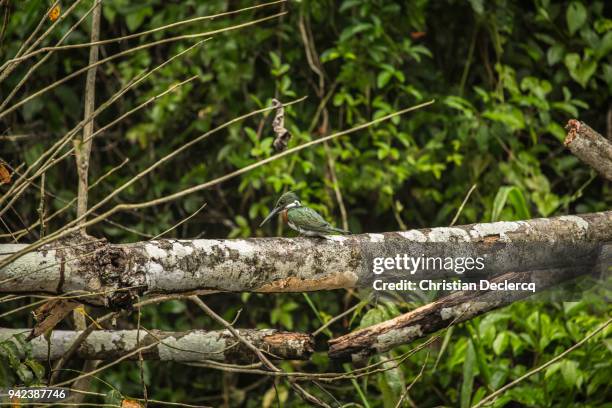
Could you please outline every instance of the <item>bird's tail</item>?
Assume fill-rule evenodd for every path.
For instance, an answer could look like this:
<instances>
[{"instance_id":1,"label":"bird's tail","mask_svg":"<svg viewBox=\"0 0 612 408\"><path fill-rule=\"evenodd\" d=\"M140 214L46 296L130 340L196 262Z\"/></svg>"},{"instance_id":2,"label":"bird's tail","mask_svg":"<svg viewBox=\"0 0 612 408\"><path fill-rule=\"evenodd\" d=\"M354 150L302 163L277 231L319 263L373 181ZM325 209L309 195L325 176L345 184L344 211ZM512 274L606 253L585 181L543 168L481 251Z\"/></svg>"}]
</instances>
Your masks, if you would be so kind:
<instances>
[{"instance_id":1,"label":"bird's tail","mask_svg":"<svg viewBox=\"0 0 612 408\"><path fill-rule=\"evenodd\" d=\"M328 228L331 229L333 231L340 233L344 235L350 235L352 234L351 231L345 230L331 226Z\"/></svg>"}]
</instances>

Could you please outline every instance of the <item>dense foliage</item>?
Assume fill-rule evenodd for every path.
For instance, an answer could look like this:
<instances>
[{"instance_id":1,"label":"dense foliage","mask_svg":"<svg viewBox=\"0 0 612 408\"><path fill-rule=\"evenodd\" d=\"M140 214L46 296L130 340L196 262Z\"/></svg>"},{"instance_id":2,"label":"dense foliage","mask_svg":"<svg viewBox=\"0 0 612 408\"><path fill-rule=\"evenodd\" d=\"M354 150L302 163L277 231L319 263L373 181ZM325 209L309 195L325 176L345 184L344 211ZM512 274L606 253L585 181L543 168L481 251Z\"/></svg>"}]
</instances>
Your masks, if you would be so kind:
<instances>
[{"instance_id":1,"label":"dense foliage","mask_svg":"<svg viewBox=\"0 0 612 408\"><path fill-rule=\"evenodd\" d=\"M90 171L92 182L128 157L130 162L89 193L93 204L141 170L189 140L236 117L269 105L274 97L286 102L308 94L308 99L287 109L286 125L292 134L291 147L431 99L437 100L432 106L273 162L209 190L144 210L117 214L111 220L132 230L102 222L88 231L116 242L131 242L161 233L206 203L207 209L169 234L178 237L244 237L294 234L274 225L257 228L280 193L289 189L337 225L343 225L340 204L345 206L348 226L354 233L449 225L470 187L477 184L457 223L509 220L611 209L612 187L562 147L567 119L580 118L603 134L611 131L605 119L612 107L612 23L610 5L603 1L386 1L381 0L301 1L278 4L228 17L186 25L102 47L102 58L159 38L213 30L286 10L282 17L215 37L170 63L107 110L95 121L99 127L192 74L199 77L105 132L96 139ZM338 383L327 387L339 402L391 408L425 363L424 375L409 393L416 406L467 406L570 346L603 321L610 311L601 289L576 303L526 301L459 326L397 368L358 381ZM126 190L116 202L143 202L207 181L272 155L271 112L239 122L207 138ZM305 406L281 380L274 389L271 380L171 364L145 363L149 396L160 400L268 407L276 404L276 392L283 406ZM609 341L594 341L503 395L498 406L513 401L530 406L602 406L610 397L611 350ZM84 76L79 76L21 107L4 122L4 133L33 135L13 142L2 141L1 157L13 166L34 161L50 144L82 119ZM237 327L273 327L310 332L365 296L338 292L283 296L215 295L208 303L230 320L243 308ZM182 20L251 5L246 1L151 1L104 0L101 38L119 37ZM192 45L196 40L182 40L138 51L103 65L98 72L97 101L102 102L129 80ZM7 2L0 61L12 57L49 5L47 1ZM142 310L144 327L172 330L215 327L192 306L174 301ZM55 52L28 82L12 103L87 64L87 48ZM374 323L410 309L414 304L366 303L354 314L320 335L324 338ZM77 192L74 160L70 157L47 174L44 188L59 197L44 200L48 213L60 208ZM138 396L141 392L138 366L124 362L101 377L124 394ZM4 220L13 231L37 220L39 189L31 189ZM310 364L282 364L286 370L343 371L351 367L332 364L322 352ZM52 44L92 5L86 0L53 34ZM25 64L0 85L5 97L31 64ZM88 24L70 35L68 43L88 42ZM74 217L73 211L46 226L51 231ZM407 346L380 358L396 357L414 346ZM329 399L318 387L310 386L311 392ZM97 390L108 390L107 383L93 382ZM135 317L119 323L134 328ZM37 239L38 228L23 240ZM17 327L22 317L9 320Z\"/></svg>"}]
</instances>

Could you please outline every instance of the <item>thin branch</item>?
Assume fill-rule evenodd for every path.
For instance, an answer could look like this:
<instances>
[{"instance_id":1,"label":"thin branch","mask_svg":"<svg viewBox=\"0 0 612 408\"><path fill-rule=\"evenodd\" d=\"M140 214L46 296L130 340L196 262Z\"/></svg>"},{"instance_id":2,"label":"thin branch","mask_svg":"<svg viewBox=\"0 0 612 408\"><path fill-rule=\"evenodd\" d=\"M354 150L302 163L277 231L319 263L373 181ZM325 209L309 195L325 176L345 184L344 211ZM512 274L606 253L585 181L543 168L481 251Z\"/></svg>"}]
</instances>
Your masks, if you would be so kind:
<instances>
[{"instance_id":1,"label":"thin branch","mask_svg":"<svg viewBox=\"0 0 612 408\"><path fill-rule=\"evenodd\" d=\"M14 188L18 186L20 182L26 183L19 191L15 192L10 190L0 198L0 204L8 197L12 197L8 204L0 211L0 216L15 202L33 180L45 172L52 166L67 157L74 151L74 146L59 158L54 159L55 155L70 141L70 138L129 90L137 85L158 70L176 58L180 57L201 44L208 40L202 40L163 62L152 70L136 77L123 87L104 103L91 115L81 122L74 128L65 135L50 149L36 160L36 162L29 167L12 186ZM118 123L126 117L146 106L159 98L196 78L195 76L177 84L173 85L165 91L150 98L138 106L123 114L113 121L101 128L83 141L88 143L92 138ZM48 155L49 157L47 162L41 166L33 176L26 178L26 175L44 159Z\"/></svg>"},{"instance_id":2,"label":"thin branch","mask_svg":"<svg viewBox=\"0 0 612 408\"><path fill-rule=\"evenodd\" d=\"M35 56L41 53L63 50L83 48L102 45L129 40L135 38L140 37L188 24L208 20L212 20L244 12L262 8L285 2L286 0L277 0L271 2L259 4L247 7L241 9L224 12L212 15L196 17L168 24L163 26L140 32L110 39L92 41L88 43L74 44L61 46L57 45L52 47L44 47L19 57L14 58L4 63L3 66L12 63L21 61Z\"/></svg>"},{"instance_id":3,"label":"thin branch","mask_svg":"<svg viewBox=\"0 0 612 408\"><path fill-rule=\"evenodd\" d=\"M17 84L2 102L0 105L0 111L2 111L22 87L28 80L35 71L41 66L52 56L53 52L49 52L29 69ZM55 45L58 46L64 42L77 27L92 13L94 8L102 1L100 0L96 0L87 12L83 14L79 20L74 24L70 28L58 41Z\"/></svg>"},{"instance_id":4,"label":"thin branch","mask_svg":"<svg viewBox=\"0 0 612 408\"><path fill-rule=\"evenodd\" d=\"M155 41L137 46L117 53L78 70L47 86L23 99L12 106L0 112L0 119L12 112L31 100L41 95L90 69L106 63L119 57L156 46L172 42L188 39L192 39L204 37L209 37L215 34L231 31L258 24L262 22L274 19L286 14L286 12L276 14L259 19L236 25L220 29L193 34L188 34Z\"/></svg>"},{"instance_id":5,"label":"thin branch","mask_svg":"<svg viewBox=\"0 0 612 408\"><path fill-rule=\"evenodd\" d=\"M429 351L427 354L424 362L419 373L418 374L413 380L406 388L397 403L395 407L395 408L399 408L401 405L404 399L409 398L409 392L410 390L415 384L421 378L428 361L429 355Z\"/></svg>"},{"instance_id":6,"label":"thin branch","mask_svg":"<svg viewBox=\"0 0 612 408\"><path fill-rule=\"evenodd\" d=\"M477 184L473 184L472 186L467 193L463 201L457 211L452 221L451 220L450 226L454 226L457 221L464 208L472 193L477 187Z\"/></svg>"},{"instance_id":7,"label":"thin branch","mask_svg":"<svg viewBox=\"0 0 612 408\"><path fill-rule=\"evenodd\" d=\"M314 336L316 336L327 328L334 323L349 314L355 310L360 306L361 306L362 302L358 302L358 303L331 319L311 334Z\"/></svg>"},{"instance_id":8,"label":"thin branch","mask_svg":"<svg viewBox=\"0 0 612 408\"><path fill-rule=\"evenodd\" d=\"M42 35L38 36L34 43L30 46L26 52L30 52L35 48L52 32L55 27L63 21L66 17L70 15L75 8L82 0L77 0L54 22ZM19 66L19 63L5 63L0 70L0 84L13 72L13 70ZM46 20L48 13L45 13L41 22ZM54 4L60 3L57 0ZM30 36L33 37L34 33Z\"/></svg>"},{"instance_id":9,"label":"thin branch","mask_svg":"<svg viewBox=\"0 0 612 408\"><path fill-rule=\"evenodd\" d=\"M130 204L120 204L100 216L89 221L85 224L90 225L94 224L116 212L125 210L146 208L158 205L178 199L190 194L209 188L269 163L317 144L356 132L392 118L429 105L433 103L434 100L405 109L401 110L343 131L332 134L332 135L317 139L311 141L287 150L232 172L208 182L197 185L167 196L145 202Z\"/></svg>"},{"instance_id":10,"label":"thin branch","mask_svg":"<svg viewBox=\"0 0 612 408\"><path fill-rule=\"evenodd\" d=\"M176 224L170 228L157 235L152 238L151 239L151 240L155 240L160 238L189 220L195 216L202 210L206 207L207 203L204 203L200 208L187 217L183 219Z\"/></svg>"}]
</instances>

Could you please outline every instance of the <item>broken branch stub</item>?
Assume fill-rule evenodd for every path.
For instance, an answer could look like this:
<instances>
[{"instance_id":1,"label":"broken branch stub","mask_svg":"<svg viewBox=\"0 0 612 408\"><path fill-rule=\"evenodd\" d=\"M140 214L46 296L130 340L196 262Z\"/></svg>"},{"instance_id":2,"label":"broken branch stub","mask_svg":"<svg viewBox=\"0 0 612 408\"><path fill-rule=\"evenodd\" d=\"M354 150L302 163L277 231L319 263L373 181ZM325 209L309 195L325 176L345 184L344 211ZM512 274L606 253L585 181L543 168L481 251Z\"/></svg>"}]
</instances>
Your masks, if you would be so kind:
<instances>
[{"instance_id":1,"label":"broken branch stub","mask_svg":"<svg viewBox=\"0 0 612 408\"><path fill-rule=\"evenodd\" d=\"M590 166L605 178L612 181L612 142L605 138L586 124L574 119L570 119L566 127L568 132L563 145L569 148L572 153L582 161Z\"/></svg>"}]
</instances>

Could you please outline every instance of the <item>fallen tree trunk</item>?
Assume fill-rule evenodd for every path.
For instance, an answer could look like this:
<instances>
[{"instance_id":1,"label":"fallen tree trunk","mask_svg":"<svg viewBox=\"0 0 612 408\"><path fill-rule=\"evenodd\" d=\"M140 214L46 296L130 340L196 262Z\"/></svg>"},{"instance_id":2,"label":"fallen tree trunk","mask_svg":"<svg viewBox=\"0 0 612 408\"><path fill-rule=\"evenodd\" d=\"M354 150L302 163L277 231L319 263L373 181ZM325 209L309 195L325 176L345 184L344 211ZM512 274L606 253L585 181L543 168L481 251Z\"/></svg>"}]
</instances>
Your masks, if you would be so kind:
<instances>
[{"instance_id":1,"label":"fallen tree trunk","mask_svg":"<svg viewBox=\"0 0 612 408\"><path fill-rule=\"evenodd\" d=\"M121 308L129 307L136 295L149 294L188 293L202 290L268 292L299 292L370 286L377 275L372 274L372 258L397 254L422 254L425 250L428 256L482 256L491 260L488 272L501 273L570 267L579 270L583 264L595 262L594 252L601 243L612 242L612 211L523 221L475 224L448 228L438 228L336 237L326 240L315 238L262 238L227 240L162 240L115 245L100 241L89 241L79 235L25 255L0 270L0 293L20 294L27 293L71 294L81 296L78 300L86 303ZM0 259L22 249L24 245L0 244ZM435 278L448 276L438 270L412 276ZM407 271L397 270L385 274L388 279L406 277ZM547 251L543 247L552 244L562 244Z\"/></svg>"},{"instance_id":2,"label":"fallen tree trunk","mask_svg":"<svg viewBox=\"0 0 612 408\"><path fill-rule=\"evenodd\" d=\"M166 332L157 330L141 331L139 344L142 349L142 357L147 360L176 361L180 362L209 360L228 363L253 363L259 361L254 353L236 339L229 330L213 331L194 330L185 332ZM267 329L260 330L240 329L239 333L255 346L267 354L271 359L294 360L307 360L314 351L314 341L311 335ZM137 330L94 330L83 342L78 349L75 357L86 360L114 360L138 349ZM80 333L79 331L54 330L51 336L50 353L48 357L48 343L44 336L37 337L31 341L32 353L33 358L42 361L59 359L66 353ZM0 328L0 343L19 333L27 335L30 329L16 329ZM135 353L129 358L136 361L139 354Z\"/></svg>"},{"instance_id":3,"label":"fallen tree trunk","mask_svg":"<svg viewBox=\"0 0 612 408\"><path fill-rule=\"evenodd\" d=\"M329 356L336 359L358 361L365 359L372 355L382 353L400 345L406 344L454 324L468 320L476 316L507 305L535 294L527 290L504 291L496 290L487 290L483 291L459 291L389 320L353 332L334 339L329 340ZM609 266L612 265L612 245L604 245L601 252L600 262L595 270L585 265L584 269L578 272L571 268L563 268L550 271L510 272L490 280L494 283L535 283L536 292L541 292L553 286L558 285L579 275L594 274L598 277L610 276Z\"/></svg>"},{"instance_id":4,"label":"fallen tree trunk","mask_svg":"<svg viewBox=\"0 0 612 408\"><path fill-rule=\"evenodd\" d=\"M612 180L612 141L608 140L583 122L573 119L568 122L566 128L568 131L564 144L576 156L582 161L589 165L608 180Z\"/></svg>"}]
</instances>

